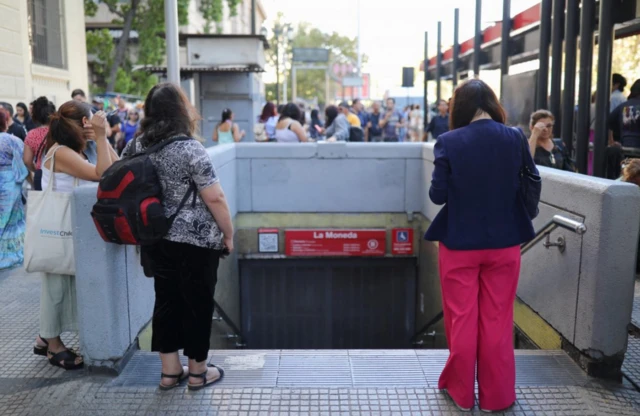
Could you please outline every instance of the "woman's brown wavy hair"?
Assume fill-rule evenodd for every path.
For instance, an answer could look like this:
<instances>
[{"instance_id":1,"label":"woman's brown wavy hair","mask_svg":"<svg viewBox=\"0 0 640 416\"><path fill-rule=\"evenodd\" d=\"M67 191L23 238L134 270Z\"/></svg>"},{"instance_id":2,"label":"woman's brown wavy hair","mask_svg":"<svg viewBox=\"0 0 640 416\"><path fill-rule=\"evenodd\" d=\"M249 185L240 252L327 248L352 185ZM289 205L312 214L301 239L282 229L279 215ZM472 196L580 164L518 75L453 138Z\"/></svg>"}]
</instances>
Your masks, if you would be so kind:
<instances>
[{"instance_id":1,"label":"woman's brown wavy hair","mask_svg":"<svg viewBox=\"0 0 640 416\"><path fill-rule=\"evenodd\" d=\"M160 142L171 137L181 135L186 135L193 138L197 132L197 123L201 118L197 111L191 104L184 93L179 87L172 83L162 83L153 87L147 95L144 106L144 117L141 121L139 135L143 136L142 141L145 146Z\"/></svg>"}]
</instances>

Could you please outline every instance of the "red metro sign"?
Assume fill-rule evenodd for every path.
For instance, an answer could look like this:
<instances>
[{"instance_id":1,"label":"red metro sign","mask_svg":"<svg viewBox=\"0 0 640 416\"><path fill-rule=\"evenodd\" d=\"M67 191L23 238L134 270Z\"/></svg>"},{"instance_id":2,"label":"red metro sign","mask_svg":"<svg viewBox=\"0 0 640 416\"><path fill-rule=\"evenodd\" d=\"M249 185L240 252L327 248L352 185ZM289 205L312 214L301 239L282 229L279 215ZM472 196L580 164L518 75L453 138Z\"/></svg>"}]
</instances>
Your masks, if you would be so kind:
<instances>
[{"instance_id":1,"label":"red metro sign","mask_svg":"<svg viewBox=\"0 0 640 416\"><path fill-rule=\"evenodd\" d=\"M336 230L326 229L318 229L314 230L285 230L285 255L291 256L384 256L386 252L386 230L348 230L342 229Z\"/></svg>"}]
</instances>

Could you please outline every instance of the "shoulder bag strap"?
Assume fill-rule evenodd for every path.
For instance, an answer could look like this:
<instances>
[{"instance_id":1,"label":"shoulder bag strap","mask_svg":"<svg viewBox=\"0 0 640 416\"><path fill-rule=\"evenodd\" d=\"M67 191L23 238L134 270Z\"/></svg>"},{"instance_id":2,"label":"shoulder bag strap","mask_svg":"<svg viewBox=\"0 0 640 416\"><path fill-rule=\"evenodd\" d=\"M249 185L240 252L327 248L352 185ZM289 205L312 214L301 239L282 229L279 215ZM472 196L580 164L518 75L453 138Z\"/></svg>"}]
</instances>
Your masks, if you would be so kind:
<instances>
[{"instance_id":1,"label":"shoulder bag strap","mask_svg":"<svg viewBox=\"0 0 640 416\"><path fill-rule=\"evenodd\" d=\"M46 191L52 191L55 186L55 176L56 178L55 171L55 155L58 150L64 146L58 145L51 149L52 153L48 156L45 155L42 161L42 168L46 168L45 163L51 158L51 168L49 169L50 173L50 179Z\"/></svg>"},{"instance_id":2,"label":"shoulder bag strap","mask_svg":"<svg viewBox=\"0 0 640 416\"><path fill-rule=\"evenodd\" d=\"M529 144L525 134L524 133L520 128L516 127L512 127L512 129L513 129L517 132L521 142L521 171L523 171L528 168L527 167L527 151Z\"/></svg>"}]
</instances>

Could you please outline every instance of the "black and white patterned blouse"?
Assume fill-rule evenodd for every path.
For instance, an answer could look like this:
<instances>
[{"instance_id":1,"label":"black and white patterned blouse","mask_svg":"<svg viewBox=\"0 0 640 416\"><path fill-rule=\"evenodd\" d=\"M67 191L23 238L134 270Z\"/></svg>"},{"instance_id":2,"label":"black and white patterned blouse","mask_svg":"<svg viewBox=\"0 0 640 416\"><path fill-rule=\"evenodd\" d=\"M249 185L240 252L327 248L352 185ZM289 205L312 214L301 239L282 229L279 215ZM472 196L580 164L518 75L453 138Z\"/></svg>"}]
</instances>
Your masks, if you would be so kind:
<instances>
[{"instance_id":1,"label":"black and white patterned blouse","mask_svg":"<svg viewBox=\"0 0 640 416\"><path fill-rule=\"evenodd\" d=\"M199 192L219 182L215 169L205 148L201 143L194 139L192 140L175 142L150 155L159 176L163 193L163 203L166 217L169 217L175 213L181 201L191 186L191 180L195 183ZM196 200L195 209L192 205L192 198L188 201L178 214L170 230L165 239L170 241L190 244L200 247L215 249L223 249L223 235L209 210L199 195ZM137 143L134 153L138 153L144 150L140 138L129 142L123 152L123 158L132 153L132 143Z\"/></svg>"}]
</instances>

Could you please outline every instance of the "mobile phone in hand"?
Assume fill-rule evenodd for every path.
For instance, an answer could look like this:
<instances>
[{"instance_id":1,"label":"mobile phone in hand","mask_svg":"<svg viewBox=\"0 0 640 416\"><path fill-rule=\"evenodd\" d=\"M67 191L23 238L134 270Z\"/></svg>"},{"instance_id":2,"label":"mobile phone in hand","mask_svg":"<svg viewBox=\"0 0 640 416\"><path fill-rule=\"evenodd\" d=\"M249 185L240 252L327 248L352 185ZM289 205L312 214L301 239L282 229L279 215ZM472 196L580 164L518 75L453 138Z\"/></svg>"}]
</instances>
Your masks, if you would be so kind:
<instances>
[{"instance_id":1,"label":"mobile phone in hand","mask_svg":"<svg viewBox=\"0 0 640 416\"><path fill-rule=\"evenodd\" d=\"M230 255L230 252L228 248L226 247L224 247L224 249L222 251L221 257L224 258Z\"/></svg>"}]
</instances>

